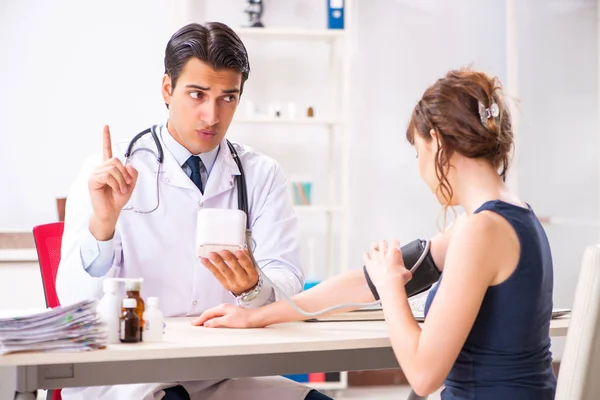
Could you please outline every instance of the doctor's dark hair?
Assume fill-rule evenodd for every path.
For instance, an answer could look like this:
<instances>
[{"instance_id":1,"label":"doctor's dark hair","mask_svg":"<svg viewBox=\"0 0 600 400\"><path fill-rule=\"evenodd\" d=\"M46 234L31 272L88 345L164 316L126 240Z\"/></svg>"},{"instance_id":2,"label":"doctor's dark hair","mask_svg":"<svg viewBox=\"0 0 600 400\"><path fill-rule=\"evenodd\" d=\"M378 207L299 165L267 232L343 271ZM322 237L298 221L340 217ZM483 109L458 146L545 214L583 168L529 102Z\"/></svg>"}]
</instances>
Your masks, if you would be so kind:
<instances>
[{"instance_id":1,"label":"doctor's dark hair","mask_svg":"<svg viewBox=\"0 0 600 400\"><path fill-rule=\"evenodd\" d=\"M414 135L418 134L427 141L434 140L430 133L432 129L437 132L438 150L435 156L435 170L439 183L438 190L449 205L453 195L453 190L447 178L451 156L455 151L464 156L486 160L496 169L501 177L505 181L509 165L509 156L514 146L511 119L503 98L502 86L497 78L492 78L483 73L464 69L450 71L426 90L414 109L406 134L407 140L414 145ZM498 107L496 117L486 112L494 108L493 103Z\"/></svg>"},{"instance_id":2,"label":"doctor's dark hair","mask_svg":"<svg viewBox=\"0 0 600 400\"><path fill-rule=\"evenodd\" d=\"M203 25L196 23L189 24L181 28L172 36L167 44L164 59L165 73L170 76L174 88L183 68L188 60L195 57L206 63L214 69L232 69L241 73L242 77L240 90L243 91L243 86L249 75L250 69L247 51L239 36L228 26L219 22L208 22Z\"/></svg>"}]
</instances>

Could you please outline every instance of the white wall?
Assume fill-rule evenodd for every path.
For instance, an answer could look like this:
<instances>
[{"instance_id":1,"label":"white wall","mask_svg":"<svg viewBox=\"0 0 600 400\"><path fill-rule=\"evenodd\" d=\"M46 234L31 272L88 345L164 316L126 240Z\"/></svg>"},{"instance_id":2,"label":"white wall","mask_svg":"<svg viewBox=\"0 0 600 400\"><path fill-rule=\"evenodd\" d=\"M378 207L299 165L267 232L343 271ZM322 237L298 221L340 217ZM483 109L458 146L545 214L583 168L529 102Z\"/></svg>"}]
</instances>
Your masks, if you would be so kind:
<instances>
[{"instance_id":1,"label":"white wall","mask_svg":"<svg viewBox=\"0 0 600 400\"><path fill-rule=\"evenodd\" d=\"M0 229L29 230L33 225L56 220L55 198L65 196L81 161L91 152L100 150L102 126L107 123L113 128L113 134L117 138L142 130L152 122L166 115L159 95L165 45L175 29L184 23L187 11L187 1L119 1L115 0L86 2L67 0L46 1L42 0L5 0L0 3L0 48L2 52L0 71L3 81L0 97L0 119L3 123L0 138L0 166L3 172L0 184L3 189L0 201Z\"/></svg>"},{"instance_id":2,"label":"white wall","mask_svg":"<svg viewBox=\"0 0 600 400\"><path fill-rule=\"evenodd\" d=\"M519 151L519 186L522 196L530 202L539 215L571 219L589 223L597 223L599 219L598 135L597 130L598 107L597 16L596 0L576 0L572 1L539 1L519 2L518 17L520 90L521 106L521 122L518 141ZM560 307L569 307L572 301L584 247L598 241L598 227L577 225L550 225L546 227L552 246L555 266L555 303Z\"/></svg>"},{"instance_id":3,"label":"white wall","mask_svg":"<svg viewBox=\"0 0 600 400\"><path fill-rule=\"evenodd\" d=\"M356 127L352 132L352 174L355 178L352 187L352 219L358 223L352 237L352 259L359 260L361 252L375 239L399 236L400 241L405 243L417 237L429 237L437 232L437 216L441 208L425 184L420 180L414 150L405 139L406 128L413 108L426 88L450 69L469 65L505 79L505 66L504 1L489 1L465 0L449 2L441 1L398 1L386 0L374 2L360 1L358 11L358 63L356 68L357 86L353 93L355 100Z\"/></svg>"},{"instance_id":4,"label":"white wall","mask_svg":"<svg viewBox=\"0 0 600 400\"><path fill-rule=\"evenodd\" d=\"M584 226L599 222L598 130L598 79L597 4L596 0L540 1L518 2L519 73L521 108L521 122L518 141L519 157L519 187L522 197L529 201L539 215L571 220L575 223L545 226L552 248L555 274L554 291L554 303L556 307L570 307L575 293L583 250L587 246L598 242L598 226ZM562 353L564 339L553 339L553 351L558 358Z\"/></svg>"},{"instance_id":5,"label":"white wall","mask_svg":"<svg viewBox=\"0 0 600 400\"><path fill-rule=\"evenodd\" d=\"M42 282L38 263L36 259L28 261L0 261L0 315L3 311L10 310L41 310L46 307Z\"/></svg>"}]
</instances>

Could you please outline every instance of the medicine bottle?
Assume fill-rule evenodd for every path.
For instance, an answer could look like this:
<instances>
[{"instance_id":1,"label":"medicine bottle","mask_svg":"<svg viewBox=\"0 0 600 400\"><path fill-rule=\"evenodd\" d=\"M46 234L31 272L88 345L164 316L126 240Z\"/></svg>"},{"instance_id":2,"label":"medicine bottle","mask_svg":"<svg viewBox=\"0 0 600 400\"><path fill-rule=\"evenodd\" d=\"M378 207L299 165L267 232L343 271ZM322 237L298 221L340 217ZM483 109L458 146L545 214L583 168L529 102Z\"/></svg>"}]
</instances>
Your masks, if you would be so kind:
<instances>
[{"instance_id":1,"label":"medicine bottle","mask_svg":"<svg viewBox=\"0 0 600 400\"><path fill-rule=\"evenodd\" d=\"M112 344L119 343L120 339L120 318L122 313L121 302L117 295L118 283L116 280L110 278L106 278L103 282L103 290L104 294L97 307L97 311L100 318L105 324L108 330L107 341L108 344Z\"/></svg>"},{"instance_id":2,"label":"medicine bottle","mask_svg":"<svg viewBox=\"0 0 600 400\"><path fill-rule=\"evenodd\" d=\"M135 311L140 321L140 340L143 340L143 331L144 325L143 316L145 309L145 305L144 301L140 295L141 285L142 282L139 280L132 279L130 280L126 280L126 294L125 298L135 299L137 304ZM121 311L125 311L124 309Z\"/></svg>"},{"instance_id":3,"label":"medicine bottle","mask_svg":"<svg viewBox=\"0 0 600 400\"><path fill-rule=\"evenodd\" d=\"M134 298L125 298L123 301L123 307L124 311L120 320L120 341L123 343L134 343L140 341L140 319L135 310L137 303Z\"/></svg>"},{"instance_id":4,"label":"medicine bottle","mask_svg":"<svg viewBox=\"0 0 600 400\"><path fill-rule=\"evenodd\" d=\"M163 333L163 328L164 320L163 315L158 306L158 298L154 297L149 297L147 300L147 304L148 306L144 314L144 342L158 342L162 341Z\"/></svg>"}]
</instances>

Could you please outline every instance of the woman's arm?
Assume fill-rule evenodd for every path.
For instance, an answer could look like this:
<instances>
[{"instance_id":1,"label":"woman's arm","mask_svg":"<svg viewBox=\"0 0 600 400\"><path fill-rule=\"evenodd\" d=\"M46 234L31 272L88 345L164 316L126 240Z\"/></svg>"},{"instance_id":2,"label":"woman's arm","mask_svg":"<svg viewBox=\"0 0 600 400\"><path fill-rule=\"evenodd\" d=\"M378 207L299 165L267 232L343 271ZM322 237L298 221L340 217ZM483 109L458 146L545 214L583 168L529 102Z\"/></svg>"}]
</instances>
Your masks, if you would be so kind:
<instances>
[{"instance_id":1,"label":"woman's arm","mask_svg":"<svg viewBox=\"0 0 600 400\"><path fill-rule=\"evenodd\" d=\"M307 312L315 312L327 308L341 304L356 303L367 303L374 302L375 300L368 286L362 269L347 272L327 280L291 298L298 307ZM310 318L300 313L296 310L286 301L278 301L259 310L256 315L258 326L265 326L277 323L302 320ZM327 314L344 312L356 309L356 307L350 308L340 309L333 311Z\"/></svg>"},{"instance_id":2,"label":"woman's arm","mask_svg":"<svg viewBox=\"0 0 600 400\"><path fill-rule=\"evenodd\" d=\"M359 269L348 272L326 280L310 289L292 297L294 303L306 312L315 312L336 305L350 303L365 303L374 302L375 300L367 284L363 271ZM230 305L222 305L204 312L193 324L198 326L203 325L211 327L231 327L238 328L261 327L278 323L297 321L310 318L298 312L286 300L282 300L256 309L243 309ZM330 313L350 311L351 308L336 310Z\"/></svg>"},{"instance_id":3,"label":"woman's arm","mask_svg":"<svg viewBox=\"0 0 600 400\"><path fill-rule=\"evenodd\" d=\"M403 281L388 273L390 279L381 279L377 288L380 294L393 348L402 369L415 392L420 395L427 395L438 389L443 383L464 344L473 325L488 287L493 283L496 276L503 268L515 268L518 261L519 245L514 239L515 233L507 222L496 215L481 213L473 216L459 229L455 231L446 254L444 276L422 328L416 323L408 303Z\"/></svg>"},{"instance_id":4,"label":"woman's arm","mask_svg":"<svg viewBox=\"0 0 600 400\"><path fill-rule=\"evenodd\" d=\"M431 240L430 252L435 264L439 271L443 271L445 263L448 246L453 233L460 229L466 218L466 214L461 214L455 221L442 232L433 237Z\"/></svg>"}]
</instances>

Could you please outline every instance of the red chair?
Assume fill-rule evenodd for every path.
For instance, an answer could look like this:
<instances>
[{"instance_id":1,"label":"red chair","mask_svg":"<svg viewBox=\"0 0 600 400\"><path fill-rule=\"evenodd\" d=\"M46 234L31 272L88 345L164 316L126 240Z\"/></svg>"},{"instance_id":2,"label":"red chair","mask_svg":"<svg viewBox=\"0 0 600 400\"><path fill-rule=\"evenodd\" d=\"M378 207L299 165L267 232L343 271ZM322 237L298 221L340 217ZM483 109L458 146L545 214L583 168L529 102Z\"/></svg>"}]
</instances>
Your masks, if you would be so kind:
<instances>
[{"instance_id":1,"label":"red chair","mask_svg":"<svg viewBox=\"0 0 600 400\"><path fill-rule=\"evenodd\" d=\"M56 291L55 285L57 272L61 257L61 246L64 227L64 222L57 222L33 227L33 234L38 256L46 303L47 307L53 308L60 305ZM61 389L48 391L48 399L57 400L61 400Z\"/></svg>"},{"instance_id":2,"label":"red chair","mask_svg":"<svg viewBox=\"0 0 600 400\"><path fill-rule=\"evenodd\" d=\"M33 228L33 234L38 256L46 303L47 307L53 308L60 305L56 292L55 285L57 272L61 256L61 247L64 224L63 222L56 222L43 225L38 225Z\"/></svg>"}]
</instances>

